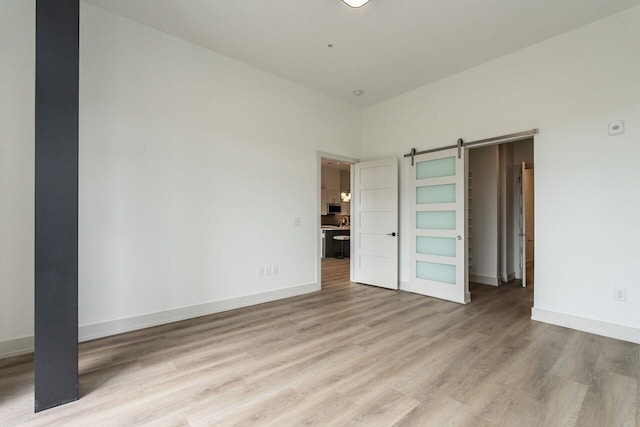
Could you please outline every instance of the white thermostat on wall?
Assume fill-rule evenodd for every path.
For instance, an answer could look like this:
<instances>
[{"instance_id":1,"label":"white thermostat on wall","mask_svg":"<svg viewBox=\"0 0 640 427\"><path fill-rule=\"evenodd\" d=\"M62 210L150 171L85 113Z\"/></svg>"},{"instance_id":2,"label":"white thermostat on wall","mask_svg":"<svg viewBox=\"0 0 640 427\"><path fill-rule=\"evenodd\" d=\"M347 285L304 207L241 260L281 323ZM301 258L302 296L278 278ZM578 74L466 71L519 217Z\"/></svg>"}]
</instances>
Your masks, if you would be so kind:
<instances>
[{"instance_id":1,"label":"white thermostat on wall","mask_svg":"<svg viewBox=\"0 0 640 427\"><path fill-rule=\"evenodd\" d=\"M609 124L608 131L610 136L612 136L619 135L624 133L624 121L622 120L616 120L618 121L613 121L609 122Z\"/></svg>"}]
</instances>

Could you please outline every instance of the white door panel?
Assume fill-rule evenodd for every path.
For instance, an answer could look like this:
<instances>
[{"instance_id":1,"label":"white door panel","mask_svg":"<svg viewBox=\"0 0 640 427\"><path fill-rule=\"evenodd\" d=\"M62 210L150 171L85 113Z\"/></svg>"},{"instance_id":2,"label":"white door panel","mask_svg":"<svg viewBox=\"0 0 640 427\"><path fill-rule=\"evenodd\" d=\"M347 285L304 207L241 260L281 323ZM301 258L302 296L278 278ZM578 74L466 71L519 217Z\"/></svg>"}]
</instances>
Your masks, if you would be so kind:
<instances>
[{"instance_id":1,"label":"white door panel","mask_svg":"<svg viewBox=\"0 0 640 427\"><path fill-rule=\"evenodd\" d=\"M354 277L356 282L394 289L398 289L398 169L396 157L355 164L355 176L353 186L354 192L352 200L353 214L352 228L354 243L353 247Z\"/></svg>"},{"instance_id":2,"label":"white door panel","mask_svg":"<svg viewBox=\"0 0 640 427\"><path fill-rule=\"evenodd\" d=\"M362 185L367 188L374 188L376 187L387 188L390 181L397 178L397 166L393 166L389 164L380 164L382 165L362 168L359 180ZM368 164L373 162L364 162Z\"/></svg>"},{"instance_id":3,"label":"white door panel","mask_svg":"<svg viewBox=\"0 0 640 427\"><path fill-rule=\"evenodd\" d=\"M393 196L393 193L391 189L387 188L380 189L379 187L374 189L362 190L360 193L361 200L360 201L360 206L368 211L381 212L388 212L387 207L388 202L389 198Z\"/></svg>"},{"instance_id":4,"label":"white door panel","mask_svg":"<svg viewBox=\"0 0 640 427\"><path fill-rule=\"evenodd\" d=\"M365 232L361 234L361 254L366 256L382 258L392 258L393 256L394 249L393 245L389 245L389 237L386 235L379 235Z\"/></svg>"},{"instance_id":5,"label":"white door panel","mask_svg":"<svg viewBox=\"0 0 640 427\"><path fill-rule=\"evenodd\" d=\"M371 211L369 212L361 212L359 216L360 220L360 226L362 232L369 233L382 228L387 227L393 222L393 218L394 214L390 212Z\"/></svg>"}]
</instances>

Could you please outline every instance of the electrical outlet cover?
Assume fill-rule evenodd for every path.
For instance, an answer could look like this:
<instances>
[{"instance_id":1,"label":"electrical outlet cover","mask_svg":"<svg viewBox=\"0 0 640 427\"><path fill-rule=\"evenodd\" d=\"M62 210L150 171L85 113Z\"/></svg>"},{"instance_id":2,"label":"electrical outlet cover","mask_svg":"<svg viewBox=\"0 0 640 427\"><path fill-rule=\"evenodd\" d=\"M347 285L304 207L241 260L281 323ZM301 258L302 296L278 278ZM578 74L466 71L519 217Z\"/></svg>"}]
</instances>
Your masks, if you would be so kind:
<instances>
[{"instance_id":1,"label":"electrical outlet cover","mask_svg":"<svg viewBox=\"0 0 640 427\"><path fill-rule=\"evenodd\" d=\"M627 301L627 293L626 289L615 289L615 293L614 297L616 301L625 302Z\"/></svg>"}]
</instances>

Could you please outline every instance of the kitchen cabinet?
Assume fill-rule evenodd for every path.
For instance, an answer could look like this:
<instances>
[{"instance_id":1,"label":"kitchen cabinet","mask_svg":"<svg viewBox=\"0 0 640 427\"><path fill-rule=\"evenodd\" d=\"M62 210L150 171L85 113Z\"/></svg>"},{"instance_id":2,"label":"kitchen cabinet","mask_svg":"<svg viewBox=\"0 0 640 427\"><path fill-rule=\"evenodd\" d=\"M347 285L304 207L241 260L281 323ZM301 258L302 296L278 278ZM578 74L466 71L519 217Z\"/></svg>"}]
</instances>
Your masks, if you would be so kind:
<instances>
[{"instance_id":1,"label":"kitchen cabinet","mask_svg":"<svg viewBox=\"0 0 640 427\"><path fill-rule=\"evenodd\" d=\"M321 191L321 215L327 215L327 204L329 203L336 204L340 204L340 194L339 190L323 189Z\"/></svg>"},{"instance_id":2,"label":"kitchen cabinet","mask_svg":"<svg viewBox=\"0 0 640 427\"><path fill-rule=\"evenodd\" d=\"M327 205L328 203L341 205L341 215L350 215L350 202L342 202L341 195L342 192L350 193L350 175L349 171L343 171L326 167L323 167L321 171L321 215L327 215Z\"/></svg>"},{"instance_id":3,"label":"kitchen cabinet","mask_svg":"<svg viewBox=\"0 0 640 427\"><path fill-rule=\"evenodd\" d=\"M350 191L350 172L348 171L340 171L340 187L341 192L345 192L349 193Z\"/></svg>"},{"instance_id":4,"label":"kitchen cabinet","mask_svg":"<svg viewBox=\"0 0 640 427\"><path fill-rule=\"evenodd\" d=\"M341 203L340 192L341 191L337 190L328 189L327 192L327 203L330 203L337 204Z\"/></svg>"},{"instance_id":5,"label":"kitchen cabinet","mask_svg":"<svg viewBox=\"0 0 640 427\"><path fill-rule=\"evenodd\" d=\"M327 168L323 168L322 171L321 181L322 183L322 188L340 190L341 186L341 171L337 169Z\"/></svg>"},{"instance_id":6,"label":"kitchen cabinet","mask_svg":"<svg viewBox=\"0 0 640 427\"><path fill-rule=\"evenodd\" d=\"M350 230L346 229L335 229L333 230L329 229L324 231L325 236L324 240L325 248L325 257L335 257L341 255L341 246L342 242L333 239L334 236L341 235L350 235ZM350 241L344 241L344 256L349 258L350 254Z\"/></svg>"}]
</instances>

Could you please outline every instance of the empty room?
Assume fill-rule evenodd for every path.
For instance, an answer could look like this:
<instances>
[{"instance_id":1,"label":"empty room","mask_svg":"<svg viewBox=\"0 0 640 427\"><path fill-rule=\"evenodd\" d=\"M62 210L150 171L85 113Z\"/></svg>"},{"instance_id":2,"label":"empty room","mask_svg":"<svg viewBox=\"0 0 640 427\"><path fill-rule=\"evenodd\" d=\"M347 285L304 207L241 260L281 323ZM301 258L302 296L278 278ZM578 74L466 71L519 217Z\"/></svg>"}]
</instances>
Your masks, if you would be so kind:
<instances>
[{"instance_id":1,"label":"empty room","mask_svg":"<svg viewBox=\"0 0 640 427\"><path fill-rule=\"evenodd\" d=\"M492 1L399 0L213 1L183 0L0 0L0 426L102 425L205 426L347 426L640 426L640 284L635 274L640 256L640 183L640 0Z\"/></svg>"}]
</instances>

